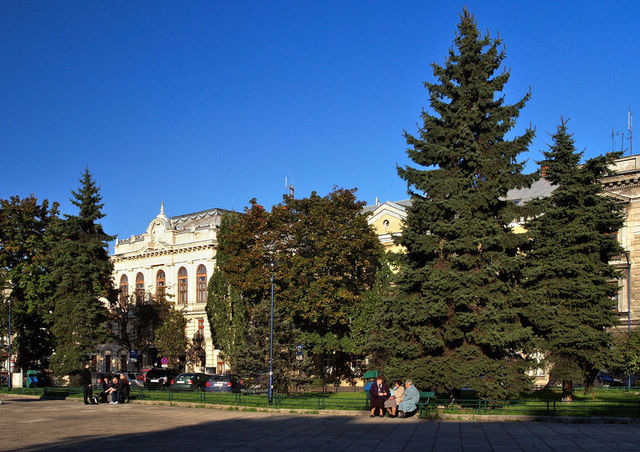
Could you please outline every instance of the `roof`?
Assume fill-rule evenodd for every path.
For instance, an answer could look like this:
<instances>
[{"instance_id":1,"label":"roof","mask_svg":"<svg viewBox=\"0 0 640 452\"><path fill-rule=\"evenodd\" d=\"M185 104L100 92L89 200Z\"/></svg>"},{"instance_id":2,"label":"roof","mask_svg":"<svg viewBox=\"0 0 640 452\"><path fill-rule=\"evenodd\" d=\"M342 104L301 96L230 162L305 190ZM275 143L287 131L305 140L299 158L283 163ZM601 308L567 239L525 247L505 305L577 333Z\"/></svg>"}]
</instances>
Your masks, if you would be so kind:
<instances>
[{"instance_id":1,"label":"roof","mask_svg":"<svg viewBox=\"0 0 640 452\"><path fill-rule=\"evenodd\" d=\"M215 208L205 210L171 217L170 220L172 227L178 230L193 228L197 228L201 226L207 226L218 222L217 220L223 215L229 213L233 213L233 212L225 209Z\"/></svg>"},{"instance_id":2,"label":"roof","mask_svg":"<svg viewBox=\"0 0 640 452\"><path fill-rule=\"evenodd\" d=\"M508 191L506 198L508 200L518 204L524 203L534 199L549 197L555 188L556 187L542 177L534 182L529 188L513 189Z\"/></svg>"},{"instance_id":3,"label":"roof","mask_svg":"<svg viewBox=\"0 0 640 452\"><path fill-rule=\"evenodd\" d=\"M513 189L507 192L506 199L515 203L520 204L535 199L549 197L555 188L556 187L542 177L534 182L529 188ZM389 202L388 200L386 203L395 204L404 208L411 206L411 199ZM382 204L376 204L363 207L363 211L367 213L372 212Z\"/></svg>"}]
</instances>

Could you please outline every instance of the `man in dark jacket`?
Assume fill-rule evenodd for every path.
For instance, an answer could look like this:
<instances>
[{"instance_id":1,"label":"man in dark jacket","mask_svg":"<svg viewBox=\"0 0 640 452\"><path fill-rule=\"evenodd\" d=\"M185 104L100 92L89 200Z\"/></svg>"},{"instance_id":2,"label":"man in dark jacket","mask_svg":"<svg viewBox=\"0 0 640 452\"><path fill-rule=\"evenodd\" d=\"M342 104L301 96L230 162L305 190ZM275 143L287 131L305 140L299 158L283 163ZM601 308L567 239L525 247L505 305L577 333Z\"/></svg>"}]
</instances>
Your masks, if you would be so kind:
<instances>
[{"instance_id":1,"label":"man in dark jacket","mask_svg":"<svg viewBox=\"0 0 640 452\"><path fill-rule=\"evenodd\" d=\"M80 377L80 383L83 387L84 393L84 403L85 405L94 403L92 399L92 379L89 364L86 364L84 369L82 371Z\"/></svg>"}]
</instances>

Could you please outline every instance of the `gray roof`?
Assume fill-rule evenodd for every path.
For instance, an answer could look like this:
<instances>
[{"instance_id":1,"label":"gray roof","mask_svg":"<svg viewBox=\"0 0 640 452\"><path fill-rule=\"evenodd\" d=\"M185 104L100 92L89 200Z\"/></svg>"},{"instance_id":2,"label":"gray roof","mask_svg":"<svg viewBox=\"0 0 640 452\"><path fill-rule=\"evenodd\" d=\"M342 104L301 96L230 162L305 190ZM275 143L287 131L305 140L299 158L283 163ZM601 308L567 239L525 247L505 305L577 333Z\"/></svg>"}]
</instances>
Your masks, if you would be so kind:
<instances>
[{"instance_id":1,"label":"gray roof","mask_svg":"<svg viewBox=\"0 0 640 452\"><path fill-rule=\"evenodd\" d=\"M227 213L233 213L233 212L225 209L213 208L207 210L186 214L171 217L170 222L173 227L178 230L182 230L195 227L207 226L213 224L219 224L219 220L221 216Z\"/></svg>"},{"instance_id":2,"label":"gray roof","mask_svg":"<svg viewBox=\"0 0 640 452\"><path fill-rule=\"evenodd\" d=\"M507 192L506 199L518 204L524 203L533 199L549 197L555 188L556 187L542 177L533 183L530 188L512 189ZM411 205L411 199L395 201L393 202L403 207L407 207ZM364 206L363 211L365 212L372 212L379 206L375 205Z\"/></svg>"},{"instance_id":3,"label":"gray roof","mask_svg":"<svg viewBox=\"0 0 640 452\"><path fill-rule=\"evenodd\" d=\"M530 188L515 189L509 190L506 196L506 199L518 204L524 203L534 199L549 197L555 188L556 187L542 177L533 183Z\"/></svg>"}]
</instances>

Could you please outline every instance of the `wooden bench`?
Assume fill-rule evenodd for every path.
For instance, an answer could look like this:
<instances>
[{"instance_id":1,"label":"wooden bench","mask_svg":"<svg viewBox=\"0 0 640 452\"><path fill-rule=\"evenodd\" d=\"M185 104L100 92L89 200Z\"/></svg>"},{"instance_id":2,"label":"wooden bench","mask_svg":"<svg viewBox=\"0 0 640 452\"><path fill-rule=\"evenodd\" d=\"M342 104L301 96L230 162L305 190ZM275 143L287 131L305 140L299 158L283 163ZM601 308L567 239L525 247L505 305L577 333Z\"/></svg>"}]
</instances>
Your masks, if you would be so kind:
<instances>
[{"instance_id":1,"label":"wooden bench","mask_svg":"<svg viewBox=\"0 0 640 452\"><path fill-rule=\"evenodd\" d=\"M420 399L418 403L416 404L417 406L417 411L420 415L425 410L426 410L431 400L431 399L435 398L435 393L433 392L420 392Z\"/></svg>"}]
</instances>

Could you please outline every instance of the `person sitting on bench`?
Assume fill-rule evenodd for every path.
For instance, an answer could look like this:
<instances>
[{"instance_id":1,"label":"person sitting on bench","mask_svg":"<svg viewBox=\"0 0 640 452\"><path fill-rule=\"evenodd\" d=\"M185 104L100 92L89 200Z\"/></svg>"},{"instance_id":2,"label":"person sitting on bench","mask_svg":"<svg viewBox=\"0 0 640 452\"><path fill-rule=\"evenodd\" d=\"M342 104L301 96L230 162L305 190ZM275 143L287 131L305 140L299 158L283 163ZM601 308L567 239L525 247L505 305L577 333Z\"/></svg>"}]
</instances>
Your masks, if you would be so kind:
<instances>
[{"instance_id":1,"label":"person sitting on bench","mask_svg":"<svg viewBox=\"0 0 640 452\"><path fill-rule=\"evenodd\" d=\"M405 393L403 398L398 407L399 412L398 417L404 418L409 416L413 414L417 409L417 404L420 399L420 394L417 388L413 384L412 380L407 379L405 383Z\"/></svg>"},{"instance_id":2,"label":"person sitting on bench","mask_svg":"<svg viewBox=\"0 0 640 452\"><path fill-rule=\"evenodd\" d=\"M398 404L401 402L404 396L405 390L401 380L396 380L391 397L385 401L384 405L387 410L391 416L396 417Z\"/></svg>"}]
</instances>

